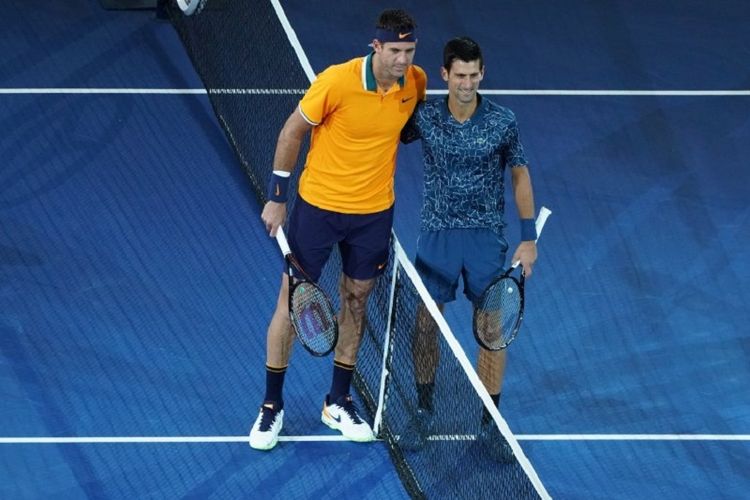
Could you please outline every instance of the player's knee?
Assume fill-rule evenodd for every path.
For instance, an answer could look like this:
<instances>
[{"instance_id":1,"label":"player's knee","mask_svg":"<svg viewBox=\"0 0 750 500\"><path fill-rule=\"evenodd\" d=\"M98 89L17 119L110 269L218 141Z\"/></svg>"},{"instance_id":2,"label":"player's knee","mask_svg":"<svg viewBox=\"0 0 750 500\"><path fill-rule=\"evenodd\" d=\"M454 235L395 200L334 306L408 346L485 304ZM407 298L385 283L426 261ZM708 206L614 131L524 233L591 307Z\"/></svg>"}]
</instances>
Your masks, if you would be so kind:
<instances>
[{"instance_id":1,"label":"player's knee","mask_svg":"<svg viewBox=\"0 0 750 500\"><path fill-rule=\"evenodd\" d=\"M288 304L279 302L281 303L278 303L271 320L271 328L275 330L282 331L286 331L291 329L291 322L289 316Z\"/></svg>"},{"instance_id":2,"label":"player's knee","mask_svg":"<svg viewBox=\"0 0 750 500\"><path fill-rule=\"evenodd\" d=\"M348 309L353 313L357 315L363 314L365 310L367 295L359 295L352 293L348 293L344 298Z\"/></svg>"},{"instance_id":3,"label":"player's knee","mask_svg":"<svg viewBox=\"0 0 750 500\"><path fill-rule=\"evenodd\" d=\"M487 343L494 343L500 340L501 336L500 329L496 327L492 327L488 325L484 325L484 326L480 328L480 334L482 338L486 339Z\"/></svg>"},{"instance_id":4,"label":"player's knee","mask_svg":"<svg viewBox=\"0 0 750 500\"><path fill-rule=\"evenodd\" d=\"M370 280L366 281L361 281L346 279L341 289L342 297L348 308L350 310L356 314L363 314L365 310L367 299L372 288L372 283Z\"/></svg>"}]
</instances>

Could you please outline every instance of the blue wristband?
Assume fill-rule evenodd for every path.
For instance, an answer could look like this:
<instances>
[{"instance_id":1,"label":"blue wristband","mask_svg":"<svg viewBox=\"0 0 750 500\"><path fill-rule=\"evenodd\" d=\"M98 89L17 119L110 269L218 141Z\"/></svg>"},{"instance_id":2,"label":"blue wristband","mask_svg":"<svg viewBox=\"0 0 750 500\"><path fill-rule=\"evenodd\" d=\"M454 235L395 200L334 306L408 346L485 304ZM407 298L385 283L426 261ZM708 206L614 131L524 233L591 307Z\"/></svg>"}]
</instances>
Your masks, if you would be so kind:
<instances>
[{"instance_id":1,"label":"blue wristband","mask_svg":"<svg viewBox=\"0 0 750 500\"><path fill-rule=\"evenodd\" d=\"M531 218L527 219L521 219L521 241L535 241L537 238L537 234L535 224L535 220Z\"/></svg>"},{"instance_id":2,"label":"blue wristband","mask_svg":"<svg viewBox=\"0 0 750 500\"><path fill-rule=\"evenodd\" d=\"M268 199L275 202L284 203L288 201L288 188L291 176L283 176L273 173L270 179L268 187Z\"/></svg>"}]
</instances>

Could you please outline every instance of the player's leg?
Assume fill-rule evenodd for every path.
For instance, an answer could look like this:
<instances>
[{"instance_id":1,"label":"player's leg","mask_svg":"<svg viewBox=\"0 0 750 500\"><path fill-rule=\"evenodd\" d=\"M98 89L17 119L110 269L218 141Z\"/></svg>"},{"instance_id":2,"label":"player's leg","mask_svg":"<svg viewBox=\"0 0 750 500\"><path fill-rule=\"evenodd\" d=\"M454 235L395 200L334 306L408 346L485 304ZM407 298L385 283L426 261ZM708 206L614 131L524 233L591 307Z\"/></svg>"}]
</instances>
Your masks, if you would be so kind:
<instances>
[{"instance_id":1,"label":"player's leg","mask_svg":"<svg viewBox=\"0 0 750 500\"><path fill-rule=\"evenodd\" d=\"M267 331L266 378L266 390L263 404L250 433L250 444L253 448L265 450L273 448L277 442L279 433L283 425L284 406L283 399L283 385L294 342L294 333L290 323L288 306L289 276L284 272L275 310ZM323 267L338 236L318 229L326 224L320 219L325 216L320 210L298 197L290 215L288 231L289 245L301 266L312 280L317 280Z\"/></svg>"},{"instance_id":2,"label":"player's leg","mask_svg":"<svg viewBox=\"0 0 750 500\"><path fill-rule=\"evenodd\" d=\"M412 339L411 349L414 371L417 396L417 408L404 429L400 431L399 443L404 450L417 450L423 447L427 437L431 432L431 422L434 411L433 398L435 387L435 381L440 355L438 326L433 317L424 305L420 303L417 309L416 321ZM445 304L437 303L438 308L442 312Z\"/></svg>"},{"instance_id":3,"label":"player's leg","mask_svg":"<svg viewBox=\"0 0 750 500\"><path fill-rule=\"evenodd\" d=\"M463 241L465 245L464 278L466 296L475 305L485 289L503 271L508 245L501 232L489 229L468 229ZM490 395L495 405L499 406L507 358L507 351L490 351L480 347L477 364L477 371L480 379ZM488 410L483 407L479 441L496 460L505 462L512 459L513 455L507 443L502 437ZM500 323L495 320L486 322L485 328L500 328Z\"/></svg>"},{"instance_id":4,"label":"player's leg","mask_svg":"<svg viewBox=\"0 0 750 500\"><path fill-rule=\"evenodd\" d=\"M362 337L367 300L375 284L375 279L369 279L363 280L352 278L342 273L339 285L339 290L341 298L341 306L338 317L340 334L338 343L335 350L335 360L343 364L354 366ZM331 394L336 396L341 394Z\"/></svg>"},{"instance_id":5,"label":"player's leg","mask_svg":"<svg viewBox=\"0 0 750 500\"><path fill-rule=\"evenodd\" d=\"M282 392L285 375L293 344L294 336L289 319L288 308L288 276L284 272L276 307L267 331L266 384L265 396L258 415L250 433L250 446L256 449L268 450L274 447L278 440L278 436L283 426L283 419L284 413Z\"/></svg>"},{"instance_id":6,"label":"player's leg","mask_svg":"<svg viewBox=\"0 0 750 500\"><path fill-rule=\"evenodd\" d=\"M434 410L433 403L436 373L440 355L437 323L424 305L420 304L417 310L417 316L412 341L412 349L417 397L417 407L413 417L401 434L400 441L402 448L410 450L421 448L430 432L430 424ZM438 308L442 312L446 303L454 300L461 269L460 245L457 244L455 230L424 232L419 235L415 265L430 296L437 302Z\"/></svg>"},{"instance_id":7,"label":"player's leg","mask_svg":"<svg viewBox=\"0 0 750 500\"><path fill-rule=\"evenodd\" d=\"M420 303L417 310L417 316L411 351L415 375L418 400L418 411L426 411L432 413L433 409L433 397L435 377L440 355L437 323L424 305ZM437 304L440 312L445 308L442 302Z\"/></svg>"},{"instance_id":8,"label":"player's leg","mask_svg":"<svg viewBox=\"0 0 750 500\"><path fill-rule=\"evenodd\" d=\"M374 439L371 427L360 415L353 401L350 391L351 382L363 331L366 302L375 280L357 280L342 274L340 285L341 301L341 309L339 315L339 340L335 350L334 363L331 386L324 402L321 419L328 426L341 432L344 437L355 441L366 442Z\"/></svg>"},{"instance_id":9,"label":"player's leg","mask_svg":"<svg viewBox=\"0 0 750 500\"><path fill-rule=\"evenodd\" d=\"M478 356L477 371L480 379L494 401L495 405L499 405L499 401L503 383L507 356L506 350L496 351L490 351L480 347ZM483 423L486 423L490 418L489 413L485 410L483 417Z\"/></svg>"},{"instance_id":10,"label":"player's leg","mask_svg":"<svg viewBox=\"0 0 750 500\"><path fill-rule=\"evenodd\" d=\"M503 270L508 244L500 232L492 229L466 229L461 241L465 249L463 267L464 291L468 299L474 304L478 301L484 290ZM504 351L492 352L480 348L477 367L479 377L494 400L498 401L504 375L506 358ZM487 323L486 328L499 328L499 322Z\"/></svg>"},{"instance_id":11,"label":"player's leg","mask_svg":"<svg viewBox=\"0 0 750 500\"><path fill-rule=\"evenodd\" d=\"M415 266L429 294L437 303L442 313L445 304L454 300L459 278L461 272L462 250L460 242L461 230L424 231L419 235L415 262ZM423 305L419 305L417 313L417 319L412 348L420 409L432 412L432 394L434 387L436 370L439 359L438 327L433 318Z\"/></svg>"},{"instance_id":12,"label":"player's leg","mask_svg":"<svg viewBox=\"0 0 750 500\"><path fill-rule=\"evenodd\" d=\"M478 358L478 374L480 379L489 393L495 405L499 408L507 356L507 350L495 351L490 351L480 347ZM487 408L483 407L479 435L478 434L479 443L494 460L505 463L513 461L514 455L509 445L502 435Z\"/></svg>"},{"instance_id":13,"label":"player's leg","mask_svg":"<svg viewBox=\"0 0 750 500\"><path fill-rule=\"evenodd\" d=\"M370 426L359 414L353 402L350 392L351 382L364 327L367 300L374 286L376 278L382 274L387 267L393 212L392 208L382 212L361 215L341 214L337 217L339 225L346 228L346 235L339 245L341 252L343 272L340 282L341 308L339 314L339 340L335 352L333 373L331 387L325 399L321 420L329 426L338 430L347 438L357 441L369 441L374 439Z\"/></svg>"}]
</instances>

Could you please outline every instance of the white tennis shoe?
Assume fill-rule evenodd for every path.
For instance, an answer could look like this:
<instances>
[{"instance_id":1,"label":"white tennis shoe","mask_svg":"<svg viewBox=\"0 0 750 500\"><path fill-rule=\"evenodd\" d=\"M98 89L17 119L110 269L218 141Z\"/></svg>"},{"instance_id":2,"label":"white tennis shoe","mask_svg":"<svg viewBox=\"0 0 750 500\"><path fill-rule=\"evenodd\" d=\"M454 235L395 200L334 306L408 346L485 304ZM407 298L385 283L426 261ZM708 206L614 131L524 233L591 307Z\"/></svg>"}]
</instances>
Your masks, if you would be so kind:
<instances>
[{"instance_id":1,"label":"white tennis shoe","mask_svg":"<svg viewBox=\"0 0 750 500\"><path fill-rule=\"evenodd\" d=\"M277 444L279 435L283 425L284 409L277 410L273 402L264 402L260 409L258 416L251 430L249 438L249 443L252 448L260 450L270 450Z\"/></svg>"},{"instance_id":2,"label":"white tennis shoe","mask_svg":"<svg viewBox=\"0 0 750 500\"><path fill-rule=\"evenodd\" d=\"M345 395L338 398L337 401L331 404L327 395L324 403L321 418L322 422L331 428L340 431L343 436L350 440L360 442L369 442L375 439L373 432L368 423L363 420L359 415L352 399L351 395Z\"/></svg>"}]
</instances>

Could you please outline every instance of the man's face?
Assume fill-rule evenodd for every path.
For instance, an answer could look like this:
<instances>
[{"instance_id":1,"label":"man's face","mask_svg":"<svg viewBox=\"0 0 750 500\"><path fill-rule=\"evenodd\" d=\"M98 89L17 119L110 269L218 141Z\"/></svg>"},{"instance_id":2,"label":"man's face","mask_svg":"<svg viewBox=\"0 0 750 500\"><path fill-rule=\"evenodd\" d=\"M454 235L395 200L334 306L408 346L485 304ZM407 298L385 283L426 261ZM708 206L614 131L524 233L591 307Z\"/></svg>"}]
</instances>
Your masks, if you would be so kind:
<instances>
[{"instance_id":1,"label":"man's face","mask_svg":"<svg viewBox=\"0 0 750 500\"><path fill-rule=\"evenodd\" d=\"M380 58L381 67L391 78L395 80L402 77L412 63L414 57L416 46L416 42L391 42L381 43L376 40L373 43L373 48Z\"/></svg>"},{"instance_id":2,"label":"man's face","mask_svg":"<svg viewBox=\"0 0 750 500\"><path fill-rule=\"evenodd\" d=\"M466 104L473 102L476 97L480 82L483 78L484 68L481 68L479 60L476 60L468 62L457 59L452 62L450 72L441 67L441 75L448 85L449 95L456 99L459 103Z\"/></svg>"}]
</instances>

